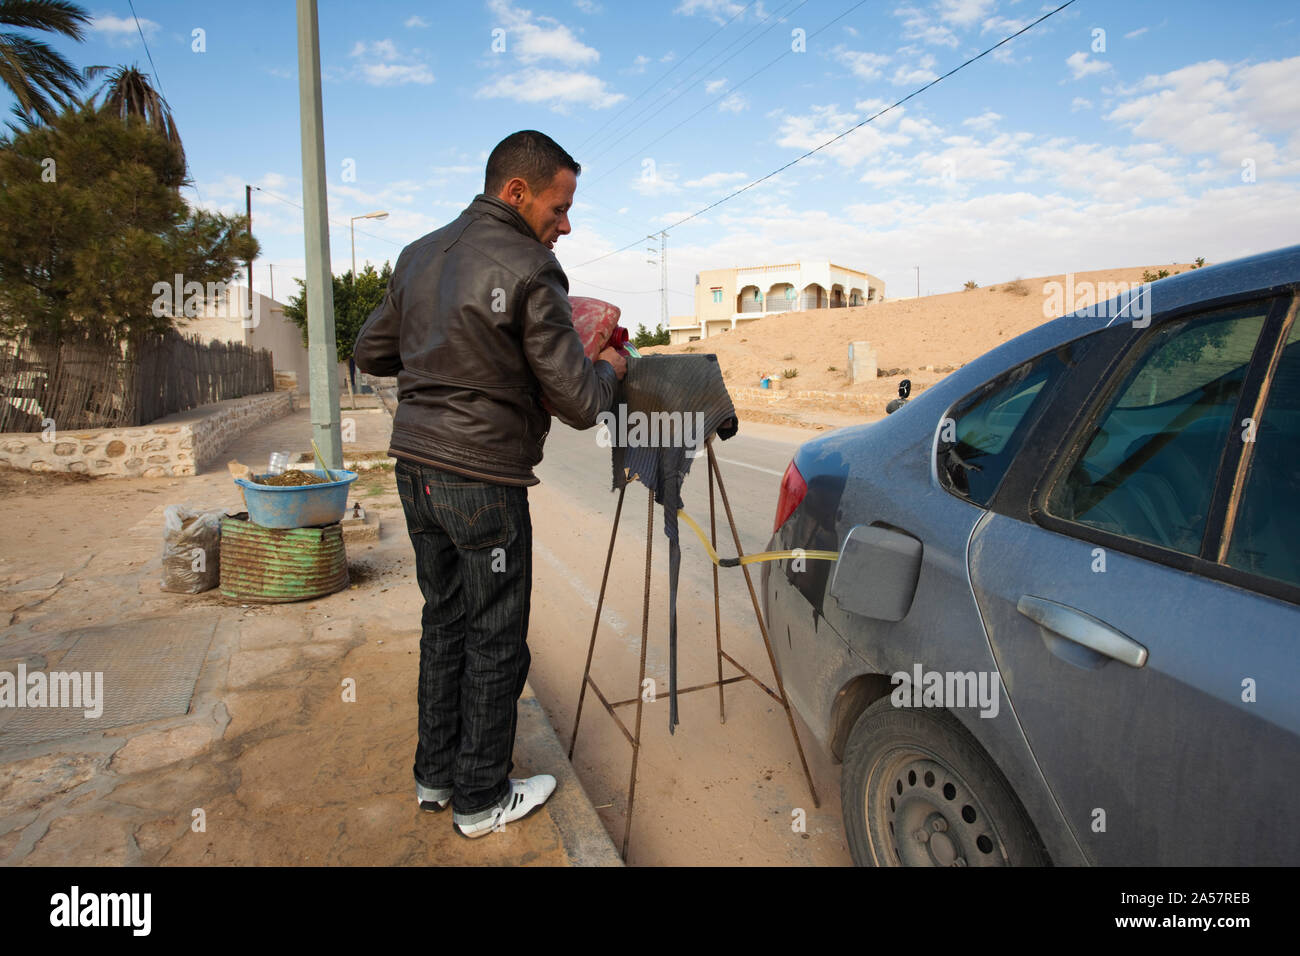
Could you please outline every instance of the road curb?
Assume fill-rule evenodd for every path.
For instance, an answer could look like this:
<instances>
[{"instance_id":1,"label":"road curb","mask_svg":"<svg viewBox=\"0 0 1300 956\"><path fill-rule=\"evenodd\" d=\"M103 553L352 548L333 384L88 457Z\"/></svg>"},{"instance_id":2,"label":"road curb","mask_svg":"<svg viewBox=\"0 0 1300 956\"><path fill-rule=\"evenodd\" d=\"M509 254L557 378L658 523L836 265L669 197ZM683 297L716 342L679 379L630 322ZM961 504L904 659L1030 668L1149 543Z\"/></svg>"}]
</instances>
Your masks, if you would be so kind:
<instances>
[{"instance_id":1,"label":"road curb","mask_svg":"<svg viewBox=\"0 0 1300 956\"><path fill-rule=\"evenodd\" d=\"M536 773L549 773L557 779L556 791L546 804L546 808L561 836L562 844L572 866L624 866L623 862L571 764L554 728L530 686L526 686L518 705L517 752L528 754L528 759L536 763L528 769Z\"/></svg>"}]
</instances>

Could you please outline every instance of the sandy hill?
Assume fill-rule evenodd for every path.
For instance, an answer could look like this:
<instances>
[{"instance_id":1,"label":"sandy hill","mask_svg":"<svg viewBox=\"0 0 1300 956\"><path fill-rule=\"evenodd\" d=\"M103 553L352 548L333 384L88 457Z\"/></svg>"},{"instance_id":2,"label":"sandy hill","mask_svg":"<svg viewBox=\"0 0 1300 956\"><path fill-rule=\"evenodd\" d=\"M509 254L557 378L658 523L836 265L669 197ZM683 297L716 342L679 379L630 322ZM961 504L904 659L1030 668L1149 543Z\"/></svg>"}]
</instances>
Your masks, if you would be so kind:
<instances>
[{"instance_id":1,"label":"sandy hill","mask_svg":"<svg viewBox=\"0 0 1300 956\"><path fill-rule=\"evenodd\" d=\"M881 412L903 376L912 379L914 394L990 349L1058 316L1045 313L1047 283L1066 283L1064 274L1020 279L983 288L917 298L891 300L867 306L786 313L741 324L735 330L692 343L648 348L645 353L711 352L717 354L729 387L756 386L763 374L782 376L786 369L798 370L796 377L783 379L784 390L827 390L879 396ZM848 384L848 343L865 340L877 351L879 368L887 374L873 382ZM1073 273L1076 290L1083 283L1139 283L1145 270L1187 271L1191 265L1175 264Z\"/></svg>"}]
</instances>

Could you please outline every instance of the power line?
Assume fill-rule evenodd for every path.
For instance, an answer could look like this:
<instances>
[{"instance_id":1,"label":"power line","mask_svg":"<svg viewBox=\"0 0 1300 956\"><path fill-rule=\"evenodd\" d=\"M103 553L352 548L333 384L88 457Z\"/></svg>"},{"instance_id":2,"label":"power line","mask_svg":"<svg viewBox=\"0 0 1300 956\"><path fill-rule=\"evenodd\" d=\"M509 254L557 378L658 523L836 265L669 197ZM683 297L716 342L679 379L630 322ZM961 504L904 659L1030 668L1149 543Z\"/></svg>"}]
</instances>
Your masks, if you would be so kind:
<instances>
[{"instance_id":1,"label":"power line","mask_svg":"<svg viewBox=\"0 0 1300 956\"><path fill-rule=\"evenodd\" d=\"M132 0L127 0L143 46L162 100L167 103L165 92L160 74L153 59ZM196 182L191 182L187 184L193 189L200 204L204 202Z\"/></svg>"},{"instance_id":2,"label":"power line","mask_svg":"<svg viewBox=\"0 0 1300 956\"><path fill-rule=\"evenodd\" d=\"M1041 16L1024 27L919 88L827 141L756 180L670 225L665 229L672 229L696 218L817 153L934 86L1065 9L1077 0L1066 0L1066 2ZM578 269L626 251L644 240L645 238L571 268Z\"/></svg>"},{"instance_id":3,"label":"power line","mask_svg":"<svg viewBox=\"0 0 1300 956\"><path fill-rule=\"evenodd\" d=\"M139 34L152 70L158 82L160 93L162 92L162 83L160 75L153 60L137 14L134 8L133 0L128 0L129 5Z\"/></svg>"},{"instance_id":4,"label":"power line","mask_svg":"<svg viewBox=\"0 0 1300 956\"><path fill-rule=\"evenodd\" d=\"M612 140L597 154L597 158L606 154L629 136L629 132L647 112L653 110L654 114L662 112L670 105L684 96L697 76L708 70L723 66L750 46L765 33L769 31L796 10L803 6L808 0L801 0L796 7L785 9L779 9L776 13L767 15L757 24L753 30L743 34L704 64L695 70L677 85L669 89L647 108L640 111L634 116L632 122L620 128ZM635 99L640 99L647 92L664 79L745 12L754 4L751 2L743 8L709 37L695 48L672 68L638 95ZM726 59L719 62L718 58L746 39L747 36L753 36L749 43ZM606 217L594 214L593 218L621 230L628 227L622 223L614 223ZM590 197L583 202L601 208L611 208ZM625 112L634 104L630 103L618 114L601 128L602 130ZM604 178L611 170L604 173L599 174L592 185ZM658 105L664 101L665 97L672 97L667 103L655 110ZM583 146L593 138L589 136L582 144ZM734 87L723 94L724 97L732 92ZM760 28L772 21L766 29ZM786 3L793 3L795 0L785 0ZM636 239L632 244L641 241Z\"/></svg>"},{"instance_id":5,"label":"power line","mask_svg":"<svg viewBox=\"0 0 1300 956\"><path fill-rule=\"evenodd\" d=\"M719 69L738 56L778 25L808 2L808 0L802 0L796 6L780 10L770 15L758 24L759 27L771 20L771 24L756 34L749 42L720 62L716 62L716 58L695 71L678 86L667 92L651 105L653 107L663 100L665 96L671 96L668 102L654 112L657 114L662 112L689 92L691 82L698 76L712 69ZM647 111L643 110L629 123L620 129L615 138L593 157L592 161L608 153L631 135L630 131L639 128L641 116ZM597 176L596 182L601 180L631 159L631 157ZM732 46L744 39L743 35L731 44ZM681 90L674 95L673 90ZM724 96L732 91L728 90Z\"/></svg>"},{"instance_id":6,"label":"power line","mask_svg":"<svg viewBox=\"0 0 1300 956\"><path fill-rule=\"evenodd\" d=\"M263 187L253 185L252 189L265 193L271 197L300 209L304 209L302 205ZM396 241L360 230L355 230L363 235L379 241L388 243L399 248L404 248L404 244ZM330 217L328 221L342 228L350 228L350 225L340 220Z\"/></svg>"},{"instance_id":7,"label":"power line","mask_svg":"<svg viewBox=\"0 0 1300 956\"><path fill-rule=\"evenodd\" d=\"M660 141L702 113L729 96L756 76L770 68L790 54L792 50L787 49L772 60L714 98L673 126L645 144L624 160L609 169L593 182L598 182ZM809 35L808 40L813 38L864 4L867 0L860 1Z\"/></svg>"},{"instance_id":8,"label":"power line","mask_svg":"<svg viewBox=\"0 0 1300 956\"><path fill-rule=\"evenodd\" d=\"M733 22L740 17L757 1L751 0L748 4L692 50L635 97L621 110L593 132L577 146L579 150L620 117L638 101L681 66Z\"/></svg>"},{"instance_id":9,"label":"power line","mask_svg":"<svg viewBox=\"0 0 1300 956\"><path fill-rule=\"evenodd\" d=\"M631 290L615 289L601 286L586 280L575 279L575 281L602 291L628 295L635 295L650 294L659 295L662 291L658 289L644 290ZM693 299L693 294L682 292L678 290L668 289L670 293Z\"/></svg>"},{"instance_id":10,"label":"power line","mask_svg":"<svg viewBox=\"0 0 1300 956\"><path fill-rule=\"evenodd\" d=\"M808 1L799 0L798 5L790 7L797 0L781 0L782 6L776 11L765 16L751 29L737 37L687 76L665 91L654 101L636 113L629 121L614 132L610 141L589 161L593 162L608 152L641 128L655 116L663 112L692 89L697 79L724 66ZM728 55L737 45L743 43L748 38L748 43Z\"/></svg>"}]
</instances>

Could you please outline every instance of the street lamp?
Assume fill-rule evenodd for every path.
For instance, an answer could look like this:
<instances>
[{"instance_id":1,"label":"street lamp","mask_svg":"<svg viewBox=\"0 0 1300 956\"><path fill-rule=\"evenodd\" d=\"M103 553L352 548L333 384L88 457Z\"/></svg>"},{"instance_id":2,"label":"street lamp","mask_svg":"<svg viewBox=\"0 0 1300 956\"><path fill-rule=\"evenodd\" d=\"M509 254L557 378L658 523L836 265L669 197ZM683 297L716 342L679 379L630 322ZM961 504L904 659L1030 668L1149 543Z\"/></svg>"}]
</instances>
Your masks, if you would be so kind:
<instances>
[{"instance_id":1,"label":"street lamp","mask_svg":"<svg viewBox=\"0 0 1300 956\"><path fill-rule=\"evenodd\" d=\"M355 282L356 269L355 260L355 221L359 219L385 220L390 214L386 211L377 211L359 216L351 217L350 222L352 257L352 270L353 282Z\"/></svg>"}]
</instances>

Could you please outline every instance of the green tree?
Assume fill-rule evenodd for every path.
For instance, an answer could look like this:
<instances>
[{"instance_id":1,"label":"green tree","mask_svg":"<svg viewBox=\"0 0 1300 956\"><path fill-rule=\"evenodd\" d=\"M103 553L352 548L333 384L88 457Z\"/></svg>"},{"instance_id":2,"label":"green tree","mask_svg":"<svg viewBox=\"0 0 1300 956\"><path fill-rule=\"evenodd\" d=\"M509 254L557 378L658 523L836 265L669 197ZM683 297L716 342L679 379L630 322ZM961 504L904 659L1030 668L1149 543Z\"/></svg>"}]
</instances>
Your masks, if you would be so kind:
<instances>
[{"instance_id":1,"label":"green tree","mask_svg":"<svg viewBox=\"0 0 1300 956\"><path fill-rule=\"evenodd\" d=\"M658 323L653 332L648 331L643 324L638 324L637 330L632 339L632 345L638 349L653 346L670 344L670 331L663 328L662 323Z\"/></svg>"},{"instance_id":2,"label":"green tree","mask_svg":"<svg viewBox=\"0 0 1300 956\"><path fill-rule=\"evenodd\" d=\"M153 88L148 74L141 73L135 66L129 67L122 66L110 71L106 66L93 66L85 70L86 79L92 79L107 74L104 81L90 99L103 109L125 121L131 117L138 117L155 130L184 153L180 136L170 106L159 92Z\"/></svg>"},{"instance_id":3,"label":"green tree","mask_svg":"<svg viewBox=\"0 0 1300 956\"><path fill-rule=\"evenodd\" d=\"M247 231L247 220L190 208L178 191L186 176L181 150L137 117L123 121L108 112L84 104L57 115L50 124L17 131L0 140L0 332L28 331L48 345L75 338L103 342L129 341L134 335L173 327L172 309L158 307L158 283L171 286L179 274L185 283L224 283L235 275L243 261L256 254L258 245Z\"/></svg>"},{"instance_id":4,"label":"green tree","mask_svg":"<svg viewBox=\"0 0 1300 956\"><path fill-rule=\"evenodd\" d=\"M86 10L76 3L59 0L0 0L0 82L10 90L16 101L12 110L27 126L35 119L51 122L62 107L70 103L84 83L82 74L61 54L41 40L20 31L37 31L61 35L79 42L84 39L84 27L92 20Z\"/></svg>"},{"instance_id":5,"label":"green tree","mask_svg":"<svg viewBox=\"0 0 1300 956\"><path fill-rule=\"evenodd\" d=\"M333 277L336 348L339 362L351 360L356 340L362 326L371 313L383 302L392 273L391 263L386 262L379 273L369 264L354 278L351 271ZM284 314L302 330L304 346L308 341L306 286L304 280L298 279L299 292L290 298L284 309Z\"/></svg>"}]
</instances>

